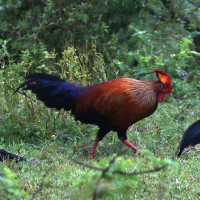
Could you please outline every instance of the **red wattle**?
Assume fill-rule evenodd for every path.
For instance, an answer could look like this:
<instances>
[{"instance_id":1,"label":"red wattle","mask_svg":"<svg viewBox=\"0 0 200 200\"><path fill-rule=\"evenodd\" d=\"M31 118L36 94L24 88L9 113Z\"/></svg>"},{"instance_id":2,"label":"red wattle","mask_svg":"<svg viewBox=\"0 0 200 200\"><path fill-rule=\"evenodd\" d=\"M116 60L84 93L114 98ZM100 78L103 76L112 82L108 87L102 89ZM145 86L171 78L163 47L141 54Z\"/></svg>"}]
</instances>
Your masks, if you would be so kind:
<instances>
[{"instance_id":1,"label":"red wattle","mask_svg":"<svg viewBox=\"0 0 200 200\"><path fill-rule=\"evenodd\" d=\"M158 96L158 102L162 102L164 99L166 94L162 93L159 93Z\"/></svg>"}]
</instances>

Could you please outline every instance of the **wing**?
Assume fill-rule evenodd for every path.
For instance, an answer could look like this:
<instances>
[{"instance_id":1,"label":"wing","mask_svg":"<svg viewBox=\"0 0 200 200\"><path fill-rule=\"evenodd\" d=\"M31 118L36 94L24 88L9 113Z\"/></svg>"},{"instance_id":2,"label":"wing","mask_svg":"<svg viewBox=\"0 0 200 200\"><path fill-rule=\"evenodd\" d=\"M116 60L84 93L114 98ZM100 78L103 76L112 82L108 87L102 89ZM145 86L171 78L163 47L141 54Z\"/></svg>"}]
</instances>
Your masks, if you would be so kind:
<instances>
[{"instance_id":1,"label":"wing","mask_svg":"<svg viewBox=\"0 0 200 200\"><path fill-rule=\"evenodd\" d=\"M105 123L109 124L108 123L110 116L114 114L126 101L126 96L123 91L125 90L126 86L125 87L126 80L116 81L121 79L116 79L114 80L113 80L94 85L86 87L85 87L79 92L80 94L78 100L76 101L74 109L72 110L72 114L74 114L75 118L75 119L79 120L84 123L94 124L99 125L105 125Z\"/></svg>"}]
</instances>

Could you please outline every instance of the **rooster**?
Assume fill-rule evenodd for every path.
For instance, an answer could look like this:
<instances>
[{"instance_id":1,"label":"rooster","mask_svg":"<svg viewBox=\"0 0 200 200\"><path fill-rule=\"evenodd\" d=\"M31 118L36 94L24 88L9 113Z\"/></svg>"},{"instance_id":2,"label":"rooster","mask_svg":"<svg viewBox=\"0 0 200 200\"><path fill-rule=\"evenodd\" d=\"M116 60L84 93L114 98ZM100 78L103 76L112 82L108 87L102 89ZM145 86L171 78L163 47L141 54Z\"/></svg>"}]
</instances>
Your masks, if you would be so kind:
<instances>
[{"instance_id":1,"label":"rooster","mask_svg":"<svg viewBox=\"0 0 200 200\"><path fill-rule=\"evenodd\" d=\"M63 108L67 111L71 111L72 115L74 115L75 119L87 124L96 124L99 128L90 156L91 160L94 156L98 143L103 139L105 135L111 131L117 132L118 136L122 143L123 143L135 151L139 150L128 141L126 133L128 128L136 122L149 116L157 109L158 102L162 102L164 99L166 94L168 94L172 91L170 78L166 72L156 69L155 72L159 80L149 80L145 81L127 78L121 78L104 82L98 84L86 86L80 86L76 84L67 83L58 76L41 73L34 73L25 77L26 81L19 86L16 90L17 91L21 88L24 90L30 90L36 94L37 99L43 101L46 106L50 108L55 108L58 110Z\"/></svg>"},{"instance_id":2,"label":"rooster","mask_svg":"<svg viewBox=\"0 0 200 200\"><path fill-rule=\"evenodd\" d=\"M182 137L182 139L179 146L179 150L178 157L180 157L184 149L191 145L192 146L196 146L194 145L200 144L200 120L197 121L190 126L185 132Z\"/></svg>"}]
</instances>

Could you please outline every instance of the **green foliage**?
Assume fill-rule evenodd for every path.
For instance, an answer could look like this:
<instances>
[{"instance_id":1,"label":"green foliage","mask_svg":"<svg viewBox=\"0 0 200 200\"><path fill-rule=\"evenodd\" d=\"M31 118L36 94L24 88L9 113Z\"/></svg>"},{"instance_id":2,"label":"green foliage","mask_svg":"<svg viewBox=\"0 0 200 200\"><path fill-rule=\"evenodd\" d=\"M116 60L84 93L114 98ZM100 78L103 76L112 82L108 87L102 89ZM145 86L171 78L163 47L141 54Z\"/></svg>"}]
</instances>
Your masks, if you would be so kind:
<instances>
[{"instance_id":1,"label":"green foliage","mask_svg":"<svg viewBox=\"0 0 200 200\"><path fill-rule=\"evenodd\" d=\"M1 9L0 18L3 23L0 24L1 30L1 43L3 54L3 59L8 55L12 54L12 58L18 63L25 59L26 63L21 63L27 67L29 72L40 70L51 72L53 63L59 63L65 54L63 53L73 47L76 51L76 55L87 54L86 63L73 63L79 65L76 71L77 75L82 71L91 72L99 67L94 60L94 48L96 55L100 53L102 61L105 65L107 78L127 76L131 77L136 73L143 71L149 71L158 68L162 68L166 69L176 77L182 75L178 73L183 68L187 74L192 69L198 69L199 60L198 49L194 47L199 40L194 38L199 35L197 28L190 32L185 28L184 21L179 16L192 16L189 26L198 27L199 22L197 17L195 4L179 1L175 3L166 0L169 10L171 7L177 11L177 19L174 21L169 17L170 9L169 11L162 1L133 1L129 0L123 1L98 1L94 0L81 2L82 1L65 1L47 0L42 2L36 1L32 2L10 1L1 1ZM5 52L4 50L5 44L7 47ZM57 70L56 65L53 71Z\"/></svg>"},{"instance_id":2,"label":"green foliage","mask_svg":"<svg viewBox=\"0 0 200 200\"><path fill-rule=\"evenodd\" d=\"M100 1L98 2L94 0L89 2L69 1L71 2L65 1L58 2L54 0L49 0L41 2L36 1L32 2L23 2L10 0L2 3L0 19L4 22L0 25L3 31L2 34L4 39L8 37L13 39L13 43L8 48L16 55L18 55L19 51L30 50L33 44L38 45L41 41L49 51L55 50L60 55L64 50L73 45L83 52L85 48L90 49L95 41L102 43L103 41L105 43L109 41L113 34L117 34L119 36L124 33L119 33L122 27L127 26L132 21L138 20L138 13L142 8L143 1L132 1L128 0L124 1L118 1L114 0L110 1ZM110 49L113 46L108 45ZM101 48L101 44L97 46ZM6 25L10 22L9 26Z\"/></svg>"},{"instance_id":3,"label":"green foliage","mask_svg":"<svg viewBox=\"0 0 200 200\"><path fill-rule=\"evenodd\" d=\"M62 53L62 57L57 64L59 68L57 69L62 72L61 73L61 77L63 77L69 82L85 85L96 82L106 81L107 80L106 73L106 68L103 57L101 54L96 52L96 48L94 45L92 50L84 53L78 54L77 50L73 47L69 48Z\"/></svg>"},{"instance_id":4,"label":"green foliage","mask_svg":"<svg viewBox=\"0 0 200 200\"><path fill-rule=\"evenodd\" d=\"M23 198L31 199L34 193L38 199L73 199L80 195L90 199L93 191L98 189L98 195L110 199L192 199L199 199L199 190L198 186L199 174L199 157L198 148L185 155L174 163L173 158L181 136L186 128L195 121L199 119L200 62L199 45L199 9L195 2L178 0L177 1L113 0L98 1L94 0L88 1L73 0L69 1L46 0L42 1L0 0L0 62L1 66L0 73L0 113L1 147L17 152L28 158L33 157L36 161L33 165L25 164L16 164L8 161L1 163L0 168L6 175L0 177L1 196L11 199ZM126 77L148 79L155 79L155 75L140 76L141 73L151 72L157 68L167 70L171 77L172 85L172 95L164 101L168 102L160 104L156 113L150 117L135 124L129 131L129 139L139 147L147 150L135 155L129 150L112 165L98 185L97 181L102 173L98 171L91 171L71 162L70 159L76 159L97 167L107 167L112 157L117 151L118 141L116 134L109 134L98 147L95 159L91 161L86 160L95 135L97 131L97 127L75 122L74 118L64 111L56 111L48 109L31 94L27 92L27 97L21 94L13 94L14 90L23 82L26 75L35 72L44 72L58 75L67 81L77 83L82 85L95 83L118 77ZM170 167L157 173L129 176L114 173L118 170L128 172L138 172L159 167L166 164Z\"/></svg>"},{"instance_id":5,"label":"green foliage","mask_svg":"<svg viewBox=\"0 0 200 200\"><path fill-rule=\"evenodd\" d=\"M119 197L122 199L126 199L133 195L139 188L145 188L145 184L141 181L141 177L143 174L148 176L149 173L157 173L162 174L162 170L166 170L165 167L181 167L178 163L172 160L163 160L154 156L152 153L146 150L140 150L140 156L142 156L139 163L135 165L135 158L127 158L116 156L113 158L107 158L103 159L94 166L98 168L93 172L90 171L86 173L78 179L76 184L73 186L76 188L82 186L82 191L78 193L75 198L80 199L89 199L90 196L93 196L93 199L97 199L100 197L106 199L118 199ZM103 169L102 171L98 169Z\"/></svg>"},{"instance_id":6,"label":"green foliage","mask_svg":"<svg viewBox=\"0 0 200 200\"><path fill-rule=\"evenodd\" d=\"M5 167L3 170L5 174L6 175L2 174L0 177L0 194L2 199L18 199L26 196L28 194L19 186L21 185L17 179L17 175L10 170L10 169Z\"/></svg>"},{"instance_id":7,"label":"green foliage","mask_svg":"<svg viewBox=\"0 0 200 200\"><path fill-rule=\"evenodd\" d=\"M9 53L7 48L7 44L10 40L11 39L5 40L0 39L0 47L1 45L0 54L0 60L3 66L5 66L5 63L4 58L6 57L10 58L11 57L10 53Z\"/></svg>"},{"instance_id":8,"label":"green foliage","mask_svg":"<svg viewBox=\"0 0 200 200\"><path fill-rule=\"evenodd\" d=\"M15 89L23 82L26 75L32 72L44 72L57 74L69 82L79 83L84 85L92 83L104 81L107 79L106 72L106 67L102 55L96 51L95 45L93 49L84 53L77 54L77 50L72 47L64 51L62 57L57 64L53 64L55 61L56 54L47 52L42 44L38 50L38 46L34 46L31 51L27 50L22 52L22 59L20 63L17 63L13 60L9 60L9 65L0 70L0 79L2 86L0 89L1 109L0 107L1 119L0 127L1 129L1 137L5 137L8 140L16 137L19 139L24 138L29 139L35 137L39 139L44 138L50 138L52 134L57 135L57 132L70 132L71 127L76 127L74 120L72 124L64 111L54 112L51 110L46 108L42 103L37 101L34 95L28 93L28 98L22 94L14 94ZM6 52L7 46L4 47ZM65 139L70 138L68 135ZM92 67L94 63L96 67ZM33 67L37 65L37 68Z\"/></svg>"}]
</instances>

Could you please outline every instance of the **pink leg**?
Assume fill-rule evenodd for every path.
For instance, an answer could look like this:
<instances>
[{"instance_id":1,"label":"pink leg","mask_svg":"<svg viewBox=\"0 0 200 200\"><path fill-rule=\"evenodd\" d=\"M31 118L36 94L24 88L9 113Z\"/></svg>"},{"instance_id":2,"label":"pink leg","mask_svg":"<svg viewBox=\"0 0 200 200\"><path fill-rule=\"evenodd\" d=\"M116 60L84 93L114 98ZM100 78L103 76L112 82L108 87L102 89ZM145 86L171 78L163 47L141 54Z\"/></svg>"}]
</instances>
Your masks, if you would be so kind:
<instances>
[{"instance_id":1,"label":"pink leg","mask_svg":"<svg viewBox=\"0 0 200 200\"><path fill-rule=\"evenodd\" d=\"M89 159L93 159L94 157L95 152L98 144L100 140L99 139L97 136L95 139L95 143L94 143L92 151L89 157Z\"/></svg>"},{"instance_id":2,"label":"pink leg","mask_svg":"<svg viewBox=\"0 0 200 200\"><path fill-rule=\"evenodd\" d=\"M122 142L123 143L127 145L128 147L132 149L136 152L137 152L138 148L137 148L131 144L128 140L121 140Z\"/></svg>"}]
</instances>

